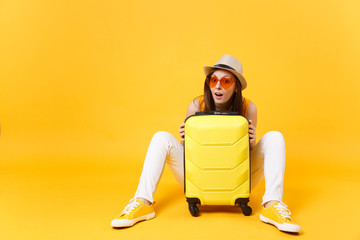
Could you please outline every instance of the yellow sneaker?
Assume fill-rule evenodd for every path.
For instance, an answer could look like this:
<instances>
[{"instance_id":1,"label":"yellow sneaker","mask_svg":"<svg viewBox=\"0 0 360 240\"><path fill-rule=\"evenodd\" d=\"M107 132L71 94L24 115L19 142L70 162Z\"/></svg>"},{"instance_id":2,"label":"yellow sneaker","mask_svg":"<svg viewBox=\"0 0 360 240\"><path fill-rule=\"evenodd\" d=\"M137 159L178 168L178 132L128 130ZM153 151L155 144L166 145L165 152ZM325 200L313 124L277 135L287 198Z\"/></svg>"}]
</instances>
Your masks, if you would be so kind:
<instances>
[{"instance_id":1,"label":"yellow sneaker","mask_svg":"<svg viewBox=\"0 0 360 240\"><path fill-rule=\"evenodd\" d=\"M132 226L138 222L143 220L147 220L151 219L155 217L155 213L153 204L150 206L148 206L138 199L130 199L129 203L121 213L120 216L113 220L112 219L111 226L114 227L128 227Z\"/></svg>"},{"instance_id":2,"label":"yellow sneaker","mask_svg":"<svg viewBox=\"0 0 360 240\"><path fill-rule=\"evenodd\" d=\"M293 221L290 216L291 212L287 209L287 205L284 204L284 203L276 202L267 208L262 207L262 210L260 216L260 220L266 223L269 223L277 227L279 230L289 232L300 232L301 228L300 226L293 222Z\"/></svg>"}]
</instances>

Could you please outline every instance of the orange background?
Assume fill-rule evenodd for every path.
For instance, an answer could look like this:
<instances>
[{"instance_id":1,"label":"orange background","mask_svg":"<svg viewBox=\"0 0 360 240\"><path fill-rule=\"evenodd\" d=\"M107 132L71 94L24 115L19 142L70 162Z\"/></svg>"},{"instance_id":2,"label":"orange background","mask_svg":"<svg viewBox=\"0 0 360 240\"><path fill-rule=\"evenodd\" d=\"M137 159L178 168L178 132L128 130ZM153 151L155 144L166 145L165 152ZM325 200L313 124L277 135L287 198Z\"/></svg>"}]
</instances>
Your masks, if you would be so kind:
<instances>
[{"instance_id":1,"label":"orange background","mask_svg":"<svg viewBox=\"0 0 360 240\"><path fill-rule=\"evenodd\" d=\"M40 237L56 239L103 237L138 236L148 226L164 229L164 224L170 229L179 224L171 212L184 214L183 221L191 220L179 188L167 169L158 194L159 208L163 210L165 202L169 202L156 220L120 232L111 229L109 223L132 196L136 188L146 150L152 135L159 130L168 131L177 137L178 126L183 121L189 101L202 93L204 75L202 69L203 65L212 65L224 54L230 54L242 61L248 88L242 93L258 106L258 139L269 130L278 130L284 134L287 148L287 164L284 199L305 231L303 237L320 236L321 232L316 226L319 221L334 225L326 231L338 231L330 236L346 235L347 239L360 238L359 230L341 231L341 227L357 226L349 217L359 212L359 160L360 72L360 14L360 3L356 1L229 1L100 1L5 1L0 2L0 118L1 122L0 155L0 232L7 239L35 238ZM212 215L195 221L227 221L230 213L226 211L216 217ZM247 227L251 229L258 224L259 207L254 207L254 215ZM256 228L270 234L283 234L261 223ZM254 194L254 205L260 203L263 185ZM169 200L166 193L174 188L176 198ZM339 210L340 216L327 213ZM19 219L26 220L27 224L19 224Z\"/></svg>"}]
</instances>

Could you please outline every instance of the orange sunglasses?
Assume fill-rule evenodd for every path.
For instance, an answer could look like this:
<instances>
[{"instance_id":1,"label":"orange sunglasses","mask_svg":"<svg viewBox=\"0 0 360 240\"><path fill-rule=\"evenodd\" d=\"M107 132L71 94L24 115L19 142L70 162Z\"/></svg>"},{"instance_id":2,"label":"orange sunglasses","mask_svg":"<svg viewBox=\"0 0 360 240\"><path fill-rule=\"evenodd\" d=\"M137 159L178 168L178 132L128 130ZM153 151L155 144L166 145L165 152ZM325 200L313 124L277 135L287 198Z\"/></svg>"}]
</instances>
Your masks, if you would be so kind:
<instances>
[{"instance_id":1,"label":"orange sunglasses","mask_svg":"<svg viewBox=\"0 0 360 240\"><path fill-rule=\"evenodd\" d=\"M228 89L232 86L234 81L233 80L233 79L228 77L224 77L219 80L217 77L213 75L214 76L211 76L209 83L210 88L212 88L216 86L218 82L219 81L220 81L221 86L225 89L227 90Z\"/></svg>"}]
</instances>

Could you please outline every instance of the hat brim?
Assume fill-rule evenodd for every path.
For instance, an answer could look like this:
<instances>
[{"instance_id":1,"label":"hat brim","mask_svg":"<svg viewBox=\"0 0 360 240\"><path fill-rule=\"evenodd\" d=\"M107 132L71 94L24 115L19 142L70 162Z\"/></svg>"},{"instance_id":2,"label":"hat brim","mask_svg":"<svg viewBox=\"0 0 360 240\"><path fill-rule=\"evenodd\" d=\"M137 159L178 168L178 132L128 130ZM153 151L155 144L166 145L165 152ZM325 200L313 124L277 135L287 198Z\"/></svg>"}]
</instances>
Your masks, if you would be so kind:
<instances>
[{"instance_id":1,"label":"hat brim","mask_svg":"<svg viewBox=\"0 0 360 240\"><path fill-rule=\"evenodd\" d=\"M206 76L212 71L212 69L216 68L217 69L222 69L228 71L232 73L238 78L240 82L242 87L241 86L241 90L244 90L247 86L247 82L243 76L239 73L238 72L227 68L219 67L210 66L206 66L203 68Z\"/></svg>"}]
</instances>

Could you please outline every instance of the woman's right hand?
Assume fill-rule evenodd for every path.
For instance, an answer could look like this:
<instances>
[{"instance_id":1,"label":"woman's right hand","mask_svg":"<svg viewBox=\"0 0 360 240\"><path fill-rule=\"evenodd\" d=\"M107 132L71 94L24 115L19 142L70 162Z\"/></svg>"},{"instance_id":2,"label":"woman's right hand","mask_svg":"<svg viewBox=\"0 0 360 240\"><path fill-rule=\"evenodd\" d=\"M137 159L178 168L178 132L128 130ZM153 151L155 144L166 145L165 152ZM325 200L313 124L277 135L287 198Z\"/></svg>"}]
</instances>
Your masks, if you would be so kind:
<instances>
[{"instance_id":1,"label":"woman's right hand","mask_svg":"<svg viewBox=\"0 0 360 240\"><path fill-rule=\"evenodd\" d=\"M185 123L181 123L179 129L179 133L181 140L181 144L185 143L184 142L185 133L185 129L184 126L185 128Z\"/></svg>"},{"instance_id":2,"label":"woman's right hand","mask_svg":"<svg viewBox=\"0 0 360 240\"><path fill-rule=\"evenodd\" d=\"M186 116L184 120L184 122L185 122L188 117L193 115L197 112L200 111L199 106L199 104L198 99L195 99L189 104ZM181 140L181 144L184 144L185 130L185 124L186 123L181 123L179 129L179 133Z\"/></svg>"}]
</instances>

